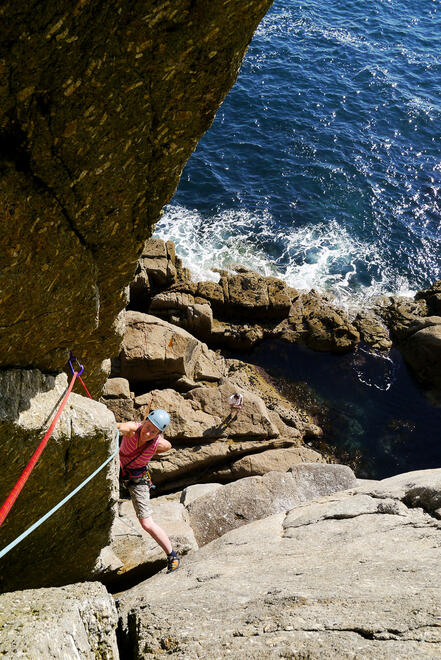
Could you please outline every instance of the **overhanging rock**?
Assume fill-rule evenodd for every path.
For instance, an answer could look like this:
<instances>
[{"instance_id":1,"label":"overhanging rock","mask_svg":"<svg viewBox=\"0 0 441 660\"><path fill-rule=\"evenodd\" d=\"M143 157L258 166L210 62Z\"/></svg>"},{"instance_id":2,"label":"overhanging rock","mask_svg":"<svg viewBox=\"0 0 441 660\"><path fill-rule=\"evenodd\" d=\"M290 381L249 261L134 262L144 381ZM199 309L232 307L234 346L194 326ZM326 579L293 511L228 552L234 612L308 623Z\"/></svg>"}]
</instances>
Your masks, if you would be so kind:
<instances>
[{"instance_id":1,"label":"overhanging rock","mask_svg":"<svg viewBox=\"0 0 441 660\"><path fill-rule=\"evenodd\" d=\"M110 0L106 2L51 0L43 3L6 1L2 4L0 30L0 164L0 200L4 217L0 225L0 304L3 312L0 330L0 365L7 367L36 367L45 371L59 371L65 362L70 347L88 364L89 384L99 391L107 376L99 370L102 360L117 354L121 335L115 320L126 301L124 291L133 275L145 241L161 210L174 193L184 165L204 132L208 129L223 98L234 83L248 42L273 0L163 0L149 4L138 0Z\"/></svg>"}]
</instances>

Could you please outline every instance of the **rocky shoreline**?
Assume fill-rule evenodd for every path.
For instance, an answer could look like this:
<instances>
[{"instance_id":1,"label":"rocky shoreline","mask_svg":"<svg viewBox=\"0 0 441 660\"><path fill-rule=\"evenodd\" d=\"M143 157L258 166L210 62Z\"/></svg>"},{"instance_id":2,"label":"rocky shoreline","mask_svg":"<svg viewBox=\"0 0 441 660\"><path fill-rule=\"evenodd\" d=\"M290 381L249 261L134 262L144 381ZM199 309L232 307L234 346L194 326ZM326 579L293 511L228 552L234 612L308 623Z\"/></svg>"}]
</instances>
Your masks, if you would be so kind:
<instances>
[{"instance_id":1,"label":"rocky shoreline","mask_svg":"<svg viewBox=\"0 0 441 660\"><path fill-rule=\"evenodd\" d=\"M85 364L84 378L95 401L73 391L44 452L1 530L1 549L7 546L81 484L87 484L75 497L0 559L0 656L8 658L178 658L278 658L417 659L441 657L441 597L438 585L441 513L441 469L417 471L380 481L360 482L348 466L339 464L325 451L327 436L308 400L291 400L257 367L247 363L243 353L270 339L342 355L362 345L382 354L397 347L432 402L441 403L441 282L411 298L387 297L352 318L329 297L288 287L283 281L251 272L245 265L217 272L218 282L193 282L170 243L147 237L172 196L184 166L236 78L245 50L272 0L221 0L182 2L77 2L14 3L8 0L2 6L0 67L5 85L0 85L1 143L0 191L4 220L0 225L0 460L0 501L4 501L44 434L67 389L69 350ZM150 463L157 494L152 500L155 519L166 529L183 558L179 572L163 575L164 554L139 526L126 494L119 491L115 420L142 420L151 405L167 408L172 416L167 434L174 448ZM244 410L230 415L227 398L238 390L244 395ZM85 480L102 464L106 467L91 482Z\"/></svg>"},{"instance_id":2,"label":"rocky shoreline","mask_svg":"<svg viewBox=\"0 0 441 660\"><path fill-rule=\"evenodd\" d=\"M174 243L151 238L145 244L130 291L129 309L156 316L184 328L214 349L232 348L236 351L249 349L264 339L279 339L291 343L304 345L316 351L344 352L352 350L361 343L374 350L386 352L393 347L398 348L420 384L434 403L441 403L441 281L436 282L426 290L420 291L412 298L393 296L376 298L368 310L358 310L351 317L334 303L331 296L311 291L298 291L277 278L261 276L240 266L218 271L219 281L192 282L190 273L176 256Z\"/></svg>"},{"instance_id":3,"label":"rocky shoreline","mask_svg":"<svg viewBox=\"0 0 441 660\"><path fill-rule=\"evenodd\" d=\"M77 479L80 460L73 457L66 431L73 423L76 435L91 416L114 414L117 421L142 420L150 408L166 407L172 419L167 435L174 448L150 463L156 490L152 501L155 520L168 530L174 546L184 558L180 577L156 575L164 565L163 553L140 527L124 492L106 520L98 513L92 528L94 537L78 530L91 558L86 561L82 546L72 547L72 523L57 529L52 548L64 547L63 569L57 574L52 571L53 556L39 534L12 552L9 559L16 568L29 551L46 554L38 560L40 573L22 561L18 575L2 568L2 589L10 592L0 597L0 651L8 657L30 644L36 654L55 658L72 643L80 657L161 657L164 652L178 658L203 657L244 657L244 642L253 638L253 657L280 657L293 646L310 657L378 657L379 648L386 657L439 657L432 652L441 642L441 626L428 612L428 591L422 591L414 614L405 625L397 610L391 623L387 608L411 608L410 592L418 582L423 590L431 589L421 576L436 559L432 552L418 564L396 560L393 539L404 533L403 543L418 548L421 528L436 541L441 529L441 495L440 470L427 470L380 481L360 482L349 468L311 448L310 444L326 446L326 438L309 408L296 405L253 365L221 355L226 346L246 348L269 336L321 350L349 351L360 341L385 352L398 340L400 348L422 327L436 333L439 283L416 296L416 300L392 299L379 301L377 313L361 314L352 320L323 296L297 292L279 281L238 268L234 273L220 272L220 282L193 283L170 243L148 239L131 290L120 354L111 361L111 373L98 404L75 395L59 434L60 449L73 462ZM13 410L30 409L18 424L31 438L61 388L34 370L26 388L19 370L2 374ZM349 565L338 566L337 556L353 545L349 573L360 575L357 565L372 562L371 521L381 548L381 578L385 595L393 578L395 600L377 598L370 586L355 591L342 575ZM323 562L323 548L333 545L334 585L330 591L307 566ZM213 611L205 604L208 618L219 620L214 633L202 621L197 633L190 624L195 614L187 602L197 588L197 612L206 598L211 599ZM225 562L237 567L260 564L258 586L250 575L241 579ZM229 414L228 397L238 390L244 395L244 409L236 415ZM286 555L295 555L298 568L279 584ZM34 497L23 501L34 517L48 505L46 495L40 504ZM78 613L56 622L59 598ZM247 604L236 611L237 623L230 631L224 617L242 601ZM357 623L344 623L344 611L350 601L357 612ZM116 471L105 474L105 479L115 503ZM94 582L47 589L51 585L69 582L93 578ZM180 593L174 610L168 592L170 585ZM34 402L34 393L44 383L48 393ZM360 655L353 656L345 647L357 641ZM95 497L95 489L83 497L83 508ZM102 582L117 598L118 614ZM410 571L417 582L398 579L396 571L405 577ZM36 591L10 591L31 586L47 587ZM152 629L151 608L161 615ZM305 543L311 552L308 558L298 550ZM439 593L429 592L435 608ZM283 623L276 612L283 601ZM338 579L346 586L339 597ZM16 532L13 525L6 529L12 538ZM220 325L224 339L216 344ZM25 631L18 642L17 625ZM179 623L176 631L167 612ZM304 623L314 616L314 626ZM50 636L41 630L50 625ZM362 614L368 600L370 610Z\"/></svg>"}]
</instances>

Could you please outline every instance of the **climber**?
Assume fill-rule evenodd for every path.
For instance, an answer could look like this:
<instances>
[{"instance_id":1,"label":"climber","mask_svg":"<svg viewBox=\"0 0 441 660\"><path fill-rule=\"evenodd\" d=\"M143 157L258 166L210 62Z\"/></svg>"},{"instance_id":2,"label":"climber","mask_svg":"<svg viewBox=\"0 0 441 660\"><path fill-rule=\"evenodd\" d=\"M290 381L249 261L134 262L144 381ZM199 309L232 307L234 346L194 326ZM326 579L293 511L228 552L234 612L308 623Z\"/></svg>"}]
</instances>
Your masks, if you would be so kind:
<instances>
[{"instance_id":1,"label":"climber","mask_svg":"<svg viewBox=\"0 0 441 660\"><path fill-rule=\"evenodd\" d=\"M119 452L121 469L121 478L129 491L136 513L141 525L163 549L167 556L167 573L174 572L179 566L180 560L177 554L173 549L169 538L165 531L153 521L149 490L152 485L148 473L147 466L154 454L166 452L171 448L171 444L161 434L171 421L169 415L165 410L157 409L149 413L143 423L131 422L117 423L118 430L123 436Z\"/></svg>"},{"instance_id":2,"label":"climber","mask_svg":"<svg viewBox=\"0 0 441 660\"><path fill-rule=\"evenodd\" d=\"M233 411L239 412L243 407L243 395L238 392L236 392L229 397L229 403L231 410L231 414Z\"/></svg>"}]
</instances>

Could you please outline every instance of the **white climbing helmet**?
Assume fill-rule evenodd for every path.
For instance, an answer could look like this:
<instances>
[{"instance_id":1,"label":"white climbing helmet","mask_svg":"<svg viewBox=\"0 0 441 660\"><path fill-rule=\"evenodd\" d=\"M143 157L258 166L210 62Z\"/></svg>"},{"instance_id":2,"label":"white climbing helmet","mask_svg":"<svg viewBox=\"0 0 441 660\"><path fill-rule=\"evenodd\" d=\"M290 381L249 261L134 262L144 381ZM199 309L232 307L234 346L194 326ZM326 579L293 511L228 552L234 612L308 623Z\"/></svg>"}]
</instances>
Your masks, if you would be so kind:
<instances>
[{"instance_id":1,"label":"white climbing helmet","mask_svg":"<svg viewBox=\"0 0 441 660\"><path fill-rule=\"evenodd\" d=\"M158 430L162 432L168 426L170 422L170 416L165 410L161 409L156 409L149 413L147 417L153 424Z\"/></svg>"}]
</instances>

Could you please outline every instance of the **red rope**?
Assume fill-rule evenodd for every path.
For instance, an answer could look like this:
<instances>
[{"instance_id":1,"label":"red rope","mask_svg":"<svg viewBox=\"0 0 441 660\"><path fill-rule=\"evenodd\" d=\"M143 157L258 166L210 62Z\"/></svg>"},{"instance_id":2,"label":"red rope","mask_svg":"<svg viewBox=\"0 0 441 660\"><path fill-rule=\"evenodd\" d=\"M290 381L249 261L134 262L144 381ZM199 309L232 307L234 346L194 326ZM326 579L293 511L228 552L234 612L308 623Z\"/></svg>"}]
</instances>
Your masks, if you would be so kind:
<instances>
[{"instance_id":1,"label":"red rope","mask_svg":"<svg viewBox=\"0 0 441 660\"><path fill-rule=\"evenodd\" d=\"M67 391L60 406L48 430L36 450L17 482L4 502L0 509L0 526L2 525L12 507L30 475L46 445L62 412L75 382L78 372L74 372Z\"/></svg>"},{"instance_id":2,"label":"red rope","mask_svg":"<svg viewBox=\"0 0 441 660\"><path fill-rule=\"evenodd\" d=\"M79 374L78 373L78 378L83 387L87 394L90 399L92 399L92 397L89 392L84 382Z\"/></svg>"}]
</instances>

